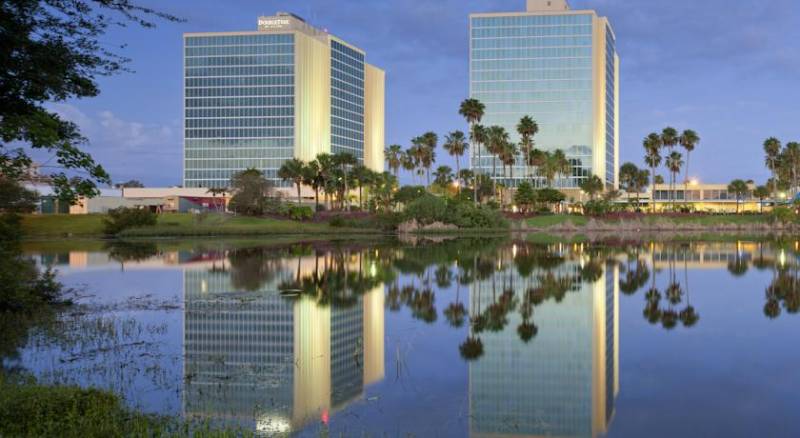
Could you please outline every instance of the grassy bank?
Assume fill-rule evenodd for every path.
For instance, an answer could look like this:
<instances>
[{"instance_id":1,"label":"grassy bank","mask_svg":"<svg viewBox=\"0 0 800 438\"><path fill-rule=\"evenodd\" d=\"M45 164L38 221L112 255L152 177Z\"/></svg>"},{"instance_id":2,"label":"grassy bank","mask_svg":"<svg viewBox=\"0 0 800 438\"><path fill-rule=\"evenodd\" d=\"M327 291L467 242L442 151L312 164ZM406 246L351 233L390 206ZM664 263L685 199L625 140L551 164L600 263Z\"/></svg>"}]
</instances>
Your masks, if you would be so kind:
<instances>
[{"instance_id":1,"label":"grassy bank","mask_svg":"<svg viewBox=\"0 0 800 438\"><path fill-rule=\"evenodd\" d=\"M304 234L350 234L381 233L378 229L361 227L357 228L333 227L326 223L318 223L262 218L224 216L220 215L164 214L158 216L158 223L153 227L125 230L118 237L181 237L204 236L250 236ZM94 214L90 215L25 215L22 221L22 234L29 239L104 237L103 220L105 215Z\"/></svg>"},{"instance_id":2,"label":"grassy bank","mask_svg":"<svg viewBox=\"0 0 800 438\"><path fill-rule=\"evenodd\" d=\"M525 219L517 222L514 228L519 231L551 232L564 231L631 231L646 230L655 231L706 230L710 231L719 230L732 230L739 229L746 230L789 229L778 224L773 224L770 217L766 215L647 215L614 216L595 218L575 215L546 215Z\"/></svg>"},{"instance_id":3,"label":"grassy bank","mask_svg":"<svg viewBox=\"0 0 800 438\"><path fill-rule=\"evenodd\" d=\"M0 436L16 437L20 436L41 437L125 437L129 436L168 437L242 437L253 436L252 432L236 429L216 429L207 424L190 425L173 418L142 414L129 410L116 395L101 390L61 386L44 386L31 383L6 383L0 375Z\"/></svg>"}]
</instances>

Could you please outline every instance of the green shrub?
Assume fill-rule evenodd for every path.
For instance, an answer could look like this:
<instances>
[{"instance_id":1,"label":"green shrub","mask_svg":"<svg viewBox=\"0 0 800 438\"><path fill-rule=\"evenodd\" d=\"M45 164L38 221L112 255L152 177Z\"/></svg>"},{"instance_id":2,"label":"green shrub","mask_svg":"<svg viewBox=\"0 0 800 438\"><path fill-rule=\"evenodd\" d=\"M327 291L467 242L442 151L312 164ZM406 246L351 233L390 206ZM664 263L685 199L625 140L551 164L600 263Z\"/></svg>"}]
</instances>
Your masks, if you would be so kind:
<instances>
[{"instance_id":1,"label":"green shrub","mask_svg":"<svg viewBox=\"0 0 800 438\"><path fill-rule=\"evenodd\" d=\"M406 205L423 197L428 196L427 192L424 187L420 186L403 186L396 191L394 195L394 201L402 204Z\"/></svg>"},{"instance_id":2,"label":"green shrub","mask_svg":"<svg viewBox=\"0 0 800 438\"><path fill-rule=\"evenodd\" d=\"M489 206L476 206L471 202L452 200L431 195L427 195L407 205L402 217L403 221L415 219L420 225L427 225L438 222L455 225L463 229L480 228L507 228L508 223L499 211Z\"/></svg>"},{"instance_id":3,"label":"green shrub","mask_svg":"<svg viewBox=\"0 0 800 438\"><path fill-rule=\"evenodd\" d=\"M769 217L770 222L774 223L787 224L791 223L796 222L797 218L795 211L790 208L786 207L775 207L770 214Z\"/></svg>"},{"instance_id":4,"label":"green shrub","mask_svg":"<svg viewBox=\"0 0 800 438\"><path fill-rule=\"evenodd\" d=\"M332 227L344 227L346 222L344 218L340 216L337 216L330 220L329 225Z\"/></svg>"},{"instance_id":5,"label":"green shrub","mask_svg":"<svg viewBox=\"0 0 800 438\"><path fill-rule=\"evenodd\" d=\"M589 216L601 216L612 212L614 208L612 204L607 201L603 200L592 200L585 203L583 207L584 213Z\"/></svg>"},{"instance_id":6,"label":"green shrub","mask_svg":"<svg viewBox=\"0 0 800 438\"><path fill-rule=\"evenodd\" d=\"M311 219L314 215L314 212L312 208L307 206L300 206L292 205L289 210L289 217L294 220L302 221Z\"/></svg>"},{"instance_id":7,"label":"green shrub","mask_svg":"<svg viewBox=\"0 0 800 438\"><path fill-rule=\"evenodd\" d=\"M147 209L136 209L123 207L108 211L108 217L103 220L105 234L113 235L127 229L140 227L155 226L157 222L157 215Z\"/></svg>"},{"instance_id":8,"label":"green shrub","mask_svg":"<svg viewBox=\"0 0 800 438\"><path fill-rule=\"evenodd\" d=\"M422 225L428 225L435 222L450 223L451 219L448 214L448 202L445 198L441 198L430 194L427 194L407 204L403 215L409 220L415 219Z\"/></svg>"}]
</instances>

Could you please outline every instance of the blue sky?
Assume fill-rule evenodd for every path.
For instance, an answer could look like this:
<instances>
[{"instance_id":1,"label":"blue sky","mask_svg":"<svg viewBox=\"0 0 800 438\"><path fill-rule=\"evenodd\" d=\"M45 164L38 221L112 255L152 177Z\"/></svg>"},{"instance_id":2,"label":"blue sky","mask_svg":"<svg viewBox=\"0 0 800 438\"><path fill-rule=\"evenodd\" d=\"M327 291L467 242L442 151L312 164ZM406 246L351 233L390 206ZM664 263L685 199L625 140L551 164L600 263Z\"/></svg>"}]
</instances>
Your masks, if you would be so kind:
<instances>
[{"instance_id":1,"label":"blue sky","mask_svg":"<svg viewBox=\"0 0 800 438\"><path fill-rule=\"evenodd\" d=\"M456 110L468 93L468 46L467 15L471 12L524 10L525 0L175 0L169 2L142 0L138 2L186 18L186 23L160 23L156 29L143 29L131 26L112 30L104 40L109 46L128 44L119 52L133 59L130 66L135 72L100 79L101 96L52 105L59 113L79 124L92 142L88 149L110 172L115 182L136 178L151 186L181 184L182 32L255 30L257 15L270 15L278 11L292 12L367 51L367 61L387 70L387 144L408 145L411 138L427 131L444 133L466 127ZM691 159L691 174L706 182L728 182L736 176L762 183L769 177L763 164L762 141L772 135L785 141L800 140L800 25L800 1L788 0L570 0L574 9L592 8L610 19L616 33L621 60L621 159L642 165L641 140L646 134L669 125L697 130L703 140ZM439 161L449 165L453 162L440 150Z\"/></svg>"}]
</instances>

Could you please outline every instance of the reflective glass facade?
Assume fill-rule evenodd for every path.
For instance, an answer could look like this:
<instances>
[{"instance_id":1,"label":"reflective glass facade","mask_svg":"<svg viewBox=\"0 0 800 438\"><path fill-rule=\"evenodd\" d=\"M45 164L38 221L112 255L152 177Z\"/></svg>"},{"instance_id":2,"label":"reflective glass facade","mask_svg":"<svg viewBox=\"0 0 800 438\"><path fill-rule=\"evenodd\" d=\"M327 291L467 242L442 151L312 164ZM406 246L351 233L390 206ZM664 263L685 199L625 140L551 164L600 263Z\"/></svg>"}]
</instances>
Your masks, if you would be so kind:
<instances>
[{"instance_id":1,"label":"reflective glass facade","mask_svg":"<svg viewBox=\"0 0 800 438\"><path fill-rule=\"evenodd\" d=\"M332 153L346 152L350 153L360 160L364 159L364 93L365 67L363 54L337 41L331 40L331 147Z\"/></svg>"},{"instance_id":2,"label":"reflective glass facade","mask_svg":"<svg viewBox=\"0 0 800 438\"><path fill-rule=\"evenodd\" d=\"M228 187L233 174L248 168L260 169L279 186L276 172L284 161L293 157L294 147L294 34L253 34L185 37L185 149L184 186L189 187Z\"/></svg>"},{"instance_id":3,"label":"reflective glass facade","mask_svg":"<svg viewBox=\"0 0 800 438\"><path fill-rule=\"evenodd\" d=\"M605 40L598 41L595 35L598 18L592 11L567 13L479 14L470 17L471 36L470 55L470 95L484 103L486 110L481 124L485 126L499 125L505 128L514 143L518 143L517 123L528 114L539 124L539 132L535 137L535 147L546 151L563 150L573 165L571 175L554 183L563 188L577 187L582 180L594 173L614 184L615 114L615 70L616 54L613 50L613 35L607 57L608 73L604 94L610 92L611 99L606 101L606 113L598 115L595 107L597 96L594 58L599 49L598 44L607 45ZM521 150L512 173L503 175L499 161L496 178L503 179L509 186L515 186L527 176ZM472 165L479 171L491 175L493 157L483 149ZM597 141L596 122L610 127L606 142ZM607 169L595 169L596 154L606 155L609 149ZM534 177L536 185L545 185L543 177Z\"/></svg>"}]
</instances>

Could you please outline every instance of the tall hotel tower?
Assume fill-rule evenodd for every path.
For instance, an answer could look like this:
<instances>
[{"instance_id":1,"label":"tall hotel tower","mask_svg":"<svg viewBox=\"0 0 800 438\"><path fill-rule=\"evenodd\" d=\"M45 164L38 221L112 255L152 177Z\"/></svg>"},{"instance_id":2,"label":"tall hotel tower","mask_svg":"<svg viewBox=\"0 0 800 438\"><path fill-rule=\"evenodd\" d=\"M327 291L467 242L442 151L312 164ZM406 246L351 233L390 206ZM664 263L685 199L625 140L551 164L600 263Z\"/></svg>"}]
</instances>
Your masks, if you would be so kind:
<instances>
[{"instance_id":1,"label":"tall hotel tower","mask_svg":"<svg viewBox=\"0 0 800 438\"><path fill-rule=\"evenodd\" d=\"M258 31L184 34L184 100L185 104L184 187L227 187L233 174L249 168L259 169L277 186L287 185L277 178L277 171L286 160L293 158L310 161L320 153L349 152L369 168L383 172L384 124L384 71L365 63L365 52L291 14L279 13L275 16L258 18Z\"/></svg>"},{"instance_id":2,"label":"tall hotel tower","mask_svg":"<svg viewBox=\"0 0 800 438\"><path fill-rule=\"evenodd\" d=\"M599 16L592 10L571 10L566 0L527 0L527 12L470 14L470 96L484 103L486 109L481 125L486 126L499 125L506 129L515 143L520 142L516 127L522 117L528 115L538 122L540 130L534 139L536 148L546 151L563 150L572 164L572 173L555 181L558 188L576 188L588 175L597 175L610 187L618 187L619 141L618 105L619 87L619 59L615 47L615 36L607 18ZM512 173L502 174L498 165L497 177L516 187L527 175L521 152ZM481 156L473 161L473 167L485 174L492 174L492 156L482 147ZM540 185L545 182L538 175L535 182Z\"/></svg>"}]
</instances>

